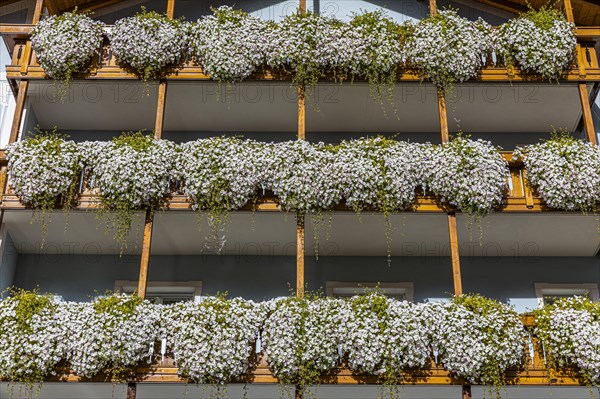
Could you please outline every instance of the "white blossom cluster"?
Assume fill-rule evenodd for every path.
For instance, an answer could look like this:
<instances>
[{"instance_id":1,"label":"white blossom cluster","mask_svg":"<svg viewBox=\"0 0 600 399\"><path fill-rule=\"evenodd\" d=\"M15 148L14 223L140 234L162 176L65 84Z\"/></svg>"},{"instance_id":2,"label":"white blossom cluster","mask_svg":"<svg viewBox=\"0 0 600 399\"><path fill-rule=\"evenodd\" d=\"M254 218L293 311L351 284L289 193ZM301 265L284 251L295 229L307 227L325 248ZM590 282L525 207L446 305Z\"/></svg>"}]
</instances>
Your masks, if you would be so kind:
<instances>
[{"instance_id":1,"label":"white blossom cluster","mask_svg":"<svg viewBox=\"0 0 600 399\"><path fill-rule=\"evenodd\" d=\"M92 20L89 16L74 11L55 16L50 16L41 20L34 28L31 33L32 47L36 54L37 60L44 69L48 76L54 79L69 81L75 73L84 68L91 60L94 54L99 52L102 41L103 23Z\"/></svg>"},{"instance_id":2,"label":"white blossom cluster","mask_svg":"<svg viewBox=\"0 0 600 399\"><path fill-rule=\"evenodd\" d=\"M519 148L514 152L513 156L522 159L526 168L528 181L537 191L546 204L553 208L571 211L592 211L600 201L600 148L590 143L575 139L567 135L561 135L544 142Z\"/></svg>"},{"instance_id":3,"label":"white blossom cluster","mask_svg":"<svg viewBox=\"0 0 600 399\"><path fill-rule=\"evenodd\" d=\"M537 314L535 334L542 340L545 358L551 367L562 368L576 366L588 384L595 385L600 382L600 309L597 304L590 302L588 298L580 297L560 299L555 303L546 307Z\"/></svg>"},{"instance_id":4,"label":"white blossom cluster","mask_svg":"<svg viewBox=\"0 0 600 399\"><path fill-rule=\"evenodd\" d=\"M112 50L117 59L133 70L144 81L160 78L167 68L177 66L183 59L184 53L187 47L186 33L181 20L169 20L166 16L153 12L142 11L134 16L118 20L110 31L109 36Z\"/></svg>"},{"instance_id":5,"label":"white blossom cluster","mask_svg":"<svg viewBox=\"0 0 600 399\"><path fill-rule=\"evenodd\" d=\"M0 378L10 381L19 381L32 383L43 381L46 376L55 374L55 367L64 357L67 341L67 335L64 327L69 321L68 315L64 312L62 308L52 304L48 297L46 303L33 299L38 302L37 311L24 320L24 315L19 314L20 296L15 298L8 298L0 301Z\"/></svg>"},{"instance_id":6,"label":"white blossom cluster","mask_svg":"<svg viewBox=\"0 0 600 399\"><path fill-rule=\"evenodd\" d=\"M519 366L523 355L524 330L519 317L506 306L477 296L464 297L449 303L414 304L370 293L352 298L293 298L257 303L237 298L209 297L198 303L159 305L131 296L118 294L101 297L90 303L38 301L36 294L20 311L16 298L3 299L0 305L0 376L11 381L42 381L53 372L59 362L64 361L78 376L91 377L102 373L113 379L123 378L143 362L151 363L158 355L173 355L181 376L194 382L221 385L234 381L249 371L263 352L274 373L283 382L305 386L317 383L322 376L345 364L356 373L384 376L386 382L396 383L403 369L424 367L432 360L469 382L499 385L507 368ZM597 312L594 320L578 312L574 317L553 316L551 336L563 358L589 368L591 363L597 364L597 345L591 329L598 329ZM573 343L567 353L562 349L567 338ZM554 342L547 340L550 350L554 351Z\"/></svg>"},{"instance_id":7,"label":"white blossom cluster","mask_svg":"<svg viewBox=\"0 0 600 399\"><path fill-rule=\"evenodd\" d=\"M274 192L277 197L282 208L287 211L310 212L329 209L341 201L341 192L338 182L335 177L334 153L323 143L310 143L304 140L295 140L286 142L267 144L264 149L265 153L266 187Z\"/></svg>"},{"instance_id":8,"label":"white blossom cluster","mask_svg":"<svg viewBox=\"0 0 600 399\"><path fill-rule=\"evenodd\" d=\"M542 10L529 12L500 26L496 36L495 50L509 66L514 64L527 71L548 79L558 80L574 60L577 43L574 24L567 22L563 14L557 11L543 8Z\"/></svg>"},{"instance_id":9,"label":"white blossom cluster","mask_svg":"<svg viewBox=\"0 0 600 399\"><path fill-rule=\"evenodd\" d=\"M463 303L459 298L452 302L427 304L425 311L426 329L430 335L432 351L436 362L452 373L473 383L490 384L497 386L501 385L504 373L507 369L521 365L523 359L524 327L516 312L505 305L476 297L467 297ZM473 301L476 305L469 305Z\"/></svg>"},{"instance_id":10,"label":"white blossom cluster","mask_svg":"<svg viewBox=\"0 0 600 399\"><path fill-rule=\"evenodd\" d=\"M162 313L162 327L163 335L172 351L181 376L193 382L200 383L226 384L245 374L255 362L252 358L253 346L259 337L260 330L264 323L267 308L260 304L238 298L229 300L219 297L209 297L198 303L182 303L165 306Z\"/></svg>"},{"instance_id":11,"label":"white blossom cluster","mask_svg":"<svg viewBox=\"0 0 600 399\"><path fill-rule=\"evenodd\" d=\"M344 35L344 24L340 21L332 18L309 12L304 14L299 12L287 16L280 23L271 25L264 40L269 44L267 50L267 63L270 67L281 68L291 71L294 75L294 83L314 86L327 70L335 70L343 66L346 51L353 51L353 47L341 42Z\"/></svg>"},{"instance_id":12,"label":"white blossom cluster","mask_svg":"<svg viewBox=\"0 0 600 399\"><path fill-rule=\"evenodd\" d=\"M355 372L374 375L398 375L402 369L424 367L430 358L430 348L427 328L423 315L423 309L426 305L394 300L375 293L366 295L353 297L350 302L352 313L347 326L347 336L344 347L348 354L348 367Z\"/></svg>"},{"instance_id":13,"label":"white blossom cluster","mask_svg":"<svg viewBox=\"0 0 600 399\"><path fill-rule=\"evenodd\" d=\"M265 63L266 48L268 42L264 40L267 27L267 23L242 11L235 10L228 6L222 6L212 11L214 15L203 17L190 27L190 48L191 54L206 73L216 80L230 83L243 80L252 74L256 69Z\"/></svg>"},{"instance_id":14,"label":"white blossom cluster","mask_svg":"<svg viewBox=\"0 0 600 399\"><path fill-rule=\"evenodd\" d=\"M440 10L436 16L423 20L415 26L413 37L409 44L411 65L419 70L421 75L441 87L447 87L456 82L462 82L476 76L484 64L483 58L489 53L489 44L488 33L491 27L481 19L475 22L459 16L455 10Z\"/></svg>"},{"instance_id":15,"label":"white blossom cluster","mask_svg":"<svg viewBox=\"0 0 600 399\"><path fill-rule=\"evenodd\" d=\"M427 187L436 195L440 196L443 201L470 215L483 216L490 212L501 203L507 187L507 178L509 174L508 164L490 142L483 140L472 140L459 136L449 142L438 146L432 147L426 161Z\"/></svg>"},{"instance_id":16,"label":"white blossom cluster","mask_svg":"<svg viewBox=\"0 0 600 399\"><path fill-rule=\"evenodd\" d=\"M406 209L414 202L417 188L424 184L424 170L422 162L424 155L421 145L378 137L355 140L343 141L337 148L334 164L334 172L341 186L342 193L347 205L358 211L365 209L375 209L390 212Z\"/></svg>"},{"instance_id":17,"label":"white blossom cluster","mask_svg":"<svg viewBox=\"0 0 600 399\"><path fill-rule=\"evenodd\" d=\"M89 182L91 189L98 189L104 205L113 210L118 210L121 206L126 206L130 209L141 209L154 206L162 200L170 191L170 181L177 155L174 143L167 140L155 140L150 136L145 136L145 145L137 147L117 140L106 142L97 141L80 143L80 152L88 171L90 177Z\"/></svg>"},{"instance_id":18,"label":"white blossom cluster","mask_svg":"<svg viewBox=\"0 0 600 399\"><path fill-rule=\"evenodd\" d=\"M137 297L121 294L116 294L111 296L98 298L93 303L82 303L68 302L63 304L68 310L67 332L68 336L66 358L74 372L78 375L85 377L92 377L102 372L107 372L116 378L152 356L155 343L158 339L160 320L160 308L147 301L141 301Z\"/></svg>"},{"instance_id":19,"label":"white blossom cluster","mask_svg":"<svg viewBox=\"0 0 600 399\"><path fill-rule=\"evenodd\" d=\"M183 190L195 209L205 210L224 211L234 210L244 206L256 195L263 181L264 152L260 143L249 140L241 140L236 138L216 137L188 142L181 144L178 154L176 167L181 179L185 182Z\"/></svg>"},{"instance_id":20,"label":"white blossom cluster","mask_svg":"<svg viewBox=\"0 0 600 399\"><path fill-rule=\"evenodd\" d=\"M82 166L80 153L76 143L56 135L41 135L11 144L6 149L8 162L8 177L9 185L21 201L37 209L50 209L56 205L61 196L66 201L69 193L77 182Z\"/></svg>"},{"instance_id":21,"label":"white blossom cluster","mask_svg":"<svg viewBox=\"0 0 600 399\"><path fill-rule=\"evenodd\" d=\"M332 370L341 365L344 352L343 347L346 337L346 326L350 317L350 308L347 301L331 298L302 299L290 298L275 302L275 309L266 320L263 330L263 344L268 363L275 375L285 383L299 381L302 386L317 382L322 373Z\"/></svg>"}]
</instances>

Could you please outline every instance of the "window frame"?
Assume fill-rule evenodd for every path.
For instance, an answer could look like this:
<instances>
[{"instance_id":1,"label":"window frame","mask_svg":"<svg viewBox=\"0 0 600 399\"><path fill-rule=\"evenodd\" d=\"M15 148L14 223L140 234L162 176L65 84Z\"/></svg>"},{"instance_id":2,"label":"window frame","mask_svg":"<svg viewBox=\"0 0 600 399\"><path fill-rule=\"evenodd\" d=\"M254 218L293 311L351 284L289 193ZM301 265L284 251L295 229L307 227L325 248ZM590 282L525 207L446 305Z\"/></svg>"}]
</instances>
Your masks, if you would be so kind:
<instances>
[{"instance_id":1,"label":"window frame","mask_svg":"<svg viewBox=\"0 0 600 399\"><path fill-rule=\"evenodd\" d=\"M414 284L411 282L386 282L382 283L376 282L364 282L336 281L326 281L326 287L325 292L327 297L333 297L336 288L347 288L361 290L365 288L370 289L379 288L380 292L385 293L385 289L404 289L404 300L411 302L414 302Z\"/></svg>"},{"instance_id":2,"label":"window frame","mask_svg":"<svg viewBox=\"0 0 600 399\"><path fill-rule=\"evenodd\" d=\"M194 304L201 301L202 285L202 280L174 281L162 281L156 280L147 282L147 293L149 292L158 297L174 297L182 294L182 292L177 292L177 287L180 291L183 289L189 289L189 292L183 292L192 296ZM133 293L138 285L138 280L115 280L114 291L116 293L129 293L130 290L125 291L124 288L134 287ZM162 291L152 293L157 289ZM175 289L170 292L168 288Z\"/></svg>"},{"instance_id":3,"label":"window frame","mask_svg":"<svg viewBox=\"0 0 600 399\"><path fill-rule=\"evenodd\" d=\"M565 283L535 283L534 285L538 307L541 308L544 306L544 297L554 295L574 295L572 296L581 295L588 295L590 300L596 303L599 299L599 291L598 284L594 283L577 283L573 284ZM564 291L567 293L556 293L556 291Z\"/></svg>"}]
</instances>

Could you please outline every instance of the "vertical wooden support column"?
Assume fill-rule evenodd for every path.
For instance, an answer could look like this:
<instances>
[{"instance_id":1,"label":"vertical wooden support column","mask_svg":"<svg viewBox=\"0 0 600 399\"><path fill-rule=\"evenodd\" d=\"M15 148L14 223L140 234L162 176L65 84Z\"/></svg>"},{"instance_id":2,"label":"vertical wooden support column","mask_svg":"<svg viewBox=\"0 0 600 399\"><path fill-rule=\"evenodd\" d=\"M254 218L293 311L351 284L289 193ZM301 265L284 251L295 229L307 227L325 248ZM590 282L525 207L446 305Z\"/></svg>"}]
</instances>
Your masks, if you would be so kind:
<instances>
[{"instance_id":1,"label":"vertical wooden support column","mask_svg":"<svg viewBox=\"0 0 600 399\"><path fill-rule=\"evenodd\" d=\"M448 222L452 270L454 289L454 294L458 296L463 295L458 241L456 221L456 215L453 211L448 214ZM438 109L440 121L440 131L442 143L447 143L449 140L449 132L447 120L447 114L445 94L444 89L438 89L437 95L438 101Z\"/></svg>"},{"instance_id":2,"label":"vertical wooden support column","mask_svg":"<svg viewBox=\"0 0 600 399\"><path fill-rule=\"evenodd\" d=\"M437 7L436 0L429 0L429 7L430 15L432 15L432 16L437 14Z\"/></svg>"},{"instance_id":3,"label":"vertical wooden support column","mask_svg":"<svg viewBox=\"0 0 600 399\"><path fill-rule=\"evenodd\" d=\"M26 75L27 73L30 62L31 62L32 48L31 40L29 39L26 43L24 51L23 59L20 70L21 75ZM36 0L36 3L32 20L32 24L35 25L40 21L43 7L44 0Z\"/></svg>"},{"instance_id":4,"label":"vertical wooden support column","mask_svg":"<svg viewBox=\"0 0 600 399\"><path fill-rule=\"evenodd\" d=\"M168 0L167 5L167 13L166 11L167 16L169 19L173 19L174 17L175 0Z\"/></svg>"},{"instance_id":5,"label":"vertical wooden support column","mask_svg":"<svg viewBox=\"0 0 600 399\"><path fill-rule=\"evenodd\" d=\"M597 140L592 117L590 100L586 84L584 80L580 80L578 86L579 94L582 111L583 125L586 132L586 137L588 141L594 144L597 144ZM581 46L577 43L577 60L580 76L581 79L585 78L586 74L585 59ZM562 4L568 22L575 24L572 7L571 0L563 0Z\"/></svg>"},{"instance_id":6,"label":"vertical wooden support column","mask_svg":"<svg viewBox=\"0 0 600 399\"><path fill-rule=\"evenodd\" d=\"M27 93L29 81L27 80L21 80L19 83L17 96L15 110L11 127L11 132L9 138L9 144L13 143L17 141L22 120L23 114Z\"/></svg>"}]
</instances>

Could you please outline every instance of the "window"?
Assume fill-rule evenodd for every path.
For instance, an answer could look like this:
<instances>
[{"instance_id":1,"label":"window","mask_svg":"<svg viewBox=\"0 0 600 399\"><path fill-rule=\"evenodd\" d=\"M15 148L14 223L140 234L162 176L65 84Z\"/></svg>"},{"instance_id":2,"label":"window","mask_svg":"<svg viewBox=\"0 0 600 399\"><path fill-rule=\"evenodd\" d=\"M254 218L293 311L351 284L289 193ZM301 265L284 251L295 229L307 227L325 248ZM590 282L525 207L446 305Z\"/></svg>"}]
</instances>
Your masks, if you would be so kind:
<instances>
[{"instance_id":1,"label":"window","mask_svg":"<svg viewBox=\"0 0 600 399\"><path fill-rule=\"evenodd\" d=\"M148 281L147 288L146 299L158 304L170 304L180 302L190 301L199 302L201 293L202 281ZM133 294L136 290L138 286L138 281L116 280L114 292L120 292L129 294Z\"/></svg>"},{"instance_id":2,"label":"window","mask_svg":"<svg viewBox=\"0 0 600 399\"><path fill-rule=\"evenodd\" d=\"M343 297L349 297L354 295L361 294L367 291L377 288L380 293L393 298L401 300L413 301L414 293L413 282L384 283L364 282L353 282L327 281L326 286L326 296Z\"/></svg>"},{"instance_id":3,"label":"window","mask_svg":"<svg viewBox=\"0 0 600 399\"><path fill-rule=\"evenodd\" d=\"M538 301L538 306L542 307L546 304L551 304L558 299L574 296L584 296L588 298L592 301L598 301L599 294L598 285L593 283L579 284L561 284L537 283L535 285L536 296Z\"/></svg>"}]
</instances>

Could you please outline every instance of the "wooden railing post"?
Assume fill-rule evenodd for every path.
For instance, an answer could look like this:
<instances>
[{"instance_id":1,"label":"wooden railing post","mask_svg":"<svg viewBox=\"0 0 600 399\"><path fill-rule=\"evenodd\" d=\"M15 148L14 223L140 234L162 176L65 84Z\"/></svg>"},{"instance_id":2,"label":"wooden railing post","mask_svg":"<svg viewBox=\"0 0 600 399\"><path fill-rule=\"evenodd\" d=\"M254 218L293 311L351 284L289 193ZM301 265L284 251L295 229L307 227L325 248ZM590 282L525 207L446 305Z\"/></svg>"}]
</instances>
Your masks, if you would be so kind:
<instances>
[{"instance_id":1,"label":"wooden railing post","mask_svg":"<svg viewBox=\"0 0 600 399\"><path fill-rule=\"evenodd\" d=\"M19 136L20 129L26 100L29 82L29 81L24 79L19 82L17 97L11 130L9 138L9 144L16 142Z\"/></svg>"},{"instance_id":2,"label":"wooden railing post","mask_svg":"<svg viewBox=\"0 0 600 399\"><path fill-rule=\"evenodd\" d=\"M448 212L448 223L450 247L450 252L452 267L453 282L455 295L460 296L463 294L462 285L458 239L456 221L456 214L453 212ZM443 89L439 88L437 93L439 117L440 121L440 131L442 143L449 143L449 132L447 120L447 115L445 93Z\"/></svg>"}]
</instances>

